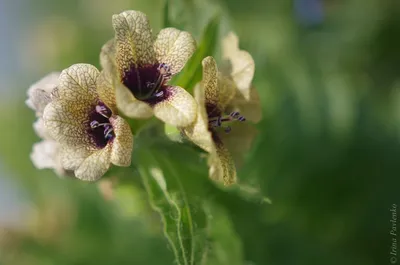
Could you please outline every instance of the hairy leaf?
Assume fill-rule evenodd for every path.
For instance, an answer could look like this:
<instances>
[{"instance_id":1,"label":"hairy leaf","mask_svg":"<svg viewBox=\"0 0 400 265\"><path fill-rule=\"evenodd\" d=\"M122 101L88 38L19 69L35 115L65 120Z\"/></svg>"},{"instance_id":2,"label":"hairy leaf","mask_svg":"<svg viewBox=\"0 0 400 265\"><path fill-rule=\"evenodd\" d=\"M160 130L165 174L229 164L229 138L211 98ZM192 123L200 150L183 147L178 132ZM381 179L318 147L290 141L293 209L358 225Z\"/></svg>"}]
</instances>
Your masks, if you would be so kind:
<instances>
[{"instance_id":1,"label":"hairy leaf","mask_svg":"<svg viewBox=\"0 0 400 265\"><path fill-rule=\"evenodd\" d=\"M156 142L148 146L140 148L136 153L137 161L137 167L140 173L145 187L148 193L151 205L161 216L164 226L164 233L175 256L177 263L186 265L193 264L201 264L207 245L207 223L202 201L195 190L208 182L206 167L204 162L202 169L192 166L199 164L199 156L193 150L171 143L164 142L163 144Z\"/></svg>"}]
</instances>

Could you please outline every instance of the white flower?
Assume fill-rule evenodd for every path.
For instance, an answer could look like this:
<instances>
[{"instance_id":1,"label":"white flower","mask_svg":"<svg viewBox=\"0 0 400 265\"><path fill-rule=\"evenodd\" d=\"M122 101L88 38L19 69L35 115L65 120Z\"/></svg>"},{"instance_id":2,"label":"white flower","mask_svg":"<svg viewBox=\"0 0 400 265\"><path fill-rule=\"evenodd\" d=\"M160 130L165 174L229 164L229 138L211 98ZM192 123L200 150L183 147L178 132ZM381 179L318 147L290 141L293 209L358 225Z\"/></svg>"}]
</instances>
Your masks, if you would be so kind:
<instances>
[{"instance_id":1,"label":"white flower","mask_svg":"<svg viewBox=\"0 0 400 265\"><path fill-rule=\"evenodd\" d=\"M57 175L62 176L68 175L70 173L62 167L60 156L60 145L50 137L44 125L42 117L44 109L52 101L52 93L57 87L59 83L59 79L60 72L52 72L44 77L29 88L27 93L28 97L25 103L29 107L35 111L37 119L33 125L35 131L38 136L43 139L43 140L33 145L33 149L30 155L30 157L35 167L39 169L53 169Z\"/></svg>"}]
</instances>

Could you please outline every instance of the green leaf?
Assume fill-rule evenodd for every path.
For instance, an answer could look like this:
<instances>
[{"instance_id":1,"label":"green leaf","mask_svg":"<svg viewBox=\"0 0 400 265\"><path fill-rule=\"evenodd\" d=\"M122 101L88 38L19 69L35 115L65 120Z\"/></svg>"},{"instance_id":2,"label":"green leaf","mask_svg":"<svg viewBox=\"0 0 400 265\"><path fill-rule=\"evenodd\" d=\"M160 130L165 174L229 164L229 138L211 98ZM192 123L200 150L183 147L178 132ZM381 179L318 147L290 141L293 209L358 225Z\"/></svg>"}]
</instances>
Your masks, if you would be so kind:
<instances>
[{"instance_id":1,"label":"green leaf","mask_svg":"<svg viewBox=\"0 0 400 265\"><path fill-rule=\"evenodd\" d=\"M210 246L205 260L203 264L212 265L223 265L227 264L232 265L243 265L244 263L242 247L242 243L239 237L236 233L231 219L227 211L221 206L214 203L208 203L206 210L209 214L209 244Z\"/></svg>"},{"instance_id":2,"label":"green leaf","mask_svg":"<svg viewBox=\"0 0 400 265\"><path fill-rule=\"evenodd\" d=\"M247 260L259 261L264 252L263 247L265 240L266 228L263 222L269 208L268 199L253 190L236 185L227 187L215 183L208 178L208 171L205 160L197 149L171 141L164 134L164 127L159 121L156 126L152 125L143 128L135 140L135 149L133 153L133 166L138 169L149 197L152 206L161 216L164 226L164 233L176 258L177 264L244 264L239 261L235 263L224 263L230 254L231 248L243 248L243 254ZM225 231L216 232L221 229L214 226L213 216L231 221L230 228ZM256 247L252 244L246 245L254 236L258 234ZM225 237L229 234L235 242L228 242ZM219 216L218 209L227 216ZM255 224L250 227L246 224ZM253 260L254 255L257 257Z\"/></svg>"},{"instance_id":3,"label":"green leaf","mask_svg":"<svg viewBox=\"0 0 400 265\"><path fill-rule=\"evenodd\" d=\"M184 265L201 264L205 252L207 248L207 223L202 201L196 189L200 189L208 183L207 170L204 162L202 169L195 165L199 164L199 155L191 149L174 143L156 139L149 142L150 137L147 135L136 141L147 142L146 147L142 146L136 153L137 158L136 163L141 176L152 206L161 216L164 226L164 233L176 258L176 263ZM184 165L181 161L185 161ZM203 185L197 185L203 183Z\"/></svg>"},{"instance_id":4,"label":"green leaf","mask_svg":"<svg viewBox=\"0 0 400 265\"><path fill-rule=\"evenodd\" d=\"M193 55L179 75L173 78L172 83L180 86L191 92L196 84L201 81L202 77L202 66L201 62L205 57L213 55L218 41L218 37L220 18L219 14L216 14L209 22L205 29L200 42L195 53Z\"/></svg>"},{"instance_id":5,"label":"green leaf","mask_svg":"<svg viewBox=\"0 0 400 265\"><path fill-rule=\"evenodd\" d=\"M164 0L163 16L163 20L164 28L171 27L172 27L172 24L170 18L170 0Z\"/></svg>"},{"instance_id":6,"label":"green leaf","mask_svg":"<svg viewBox=\"0 0 400 265\"><path fill-rule=\"evenodd\" d=\"M179 141L179 142L183 141L183 138L179 130L176 126L173 126L168 124L164 124L164 132L165 134L170 140L175 141Z\"/></svg>"},{"instance_id":7,"label":"green leaf","mask_svg":"<svg viewBox=\"0 0 400 265\"><path fill-rule=\"evenodd\" d=\"M265 221L271 209L271 205L255 198L244 198L242 193L237 188L233 189L230 189L223 192L214 192L213 201L224 208L228 213L233 226L236 233L239 237L242 244L244 260L255 262L255 264L266 264L265 253L266 255L265 245L268 241L270 232L269 228Z\"/></svg>"}]
</instances>

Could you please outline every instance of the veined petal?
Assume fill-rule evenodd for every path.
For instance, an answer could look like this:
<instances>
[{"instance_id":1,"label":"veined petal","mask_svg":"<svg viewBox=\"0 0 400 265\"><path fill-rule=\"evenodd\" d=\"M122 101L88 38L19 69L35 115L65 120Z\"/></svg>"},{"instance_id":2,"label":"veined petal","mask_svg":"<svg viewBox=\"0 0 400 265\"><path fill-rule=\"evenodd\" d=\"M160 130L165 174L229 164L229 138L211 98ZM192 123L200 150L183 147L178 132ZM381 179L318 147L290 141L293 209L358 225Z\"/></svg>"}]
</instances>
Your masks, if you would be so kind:
<instances>
[{"instance_id":1,"label":"veined petal","mask_svg":"<svg viewBox=\"0 0 400 265\"><path fill-rule=\"evenodd\" d=\"M100 64L102 68L113 75L116 74L116 65L115 58L116 52L114 38L104 44L101 49L100 56Z\"/></svg>"},{"instance_id":2,"label":"veined petal","mask_svg":"<svg viewBox=\"0 0 400 265\"><path fill-rule=\"evenodd\" d=\"M210 105L217 106L218 104L218 70L216 62L214 58L210 56L205 58L202 62L203 72L202 85L204 90L204 94L205 104Z\"/></svg>"},{"instance_id":3,"label":"veined petal","mask_svg":"<svg viewBox=\"0 0 400 265\"><path fill-rule=\"evenodd\" d=\"M205 99L205 103L207 107L207 111L208 115L217 116L221 114L232 99L235 95L236 89L235 85L232 80L226 77L221 76L218 71L217 65L213 57L209 56L202 60L203 70L203 78L202 83L204 91Z\"/></svg>"},{"instance_id":4,"label":"veined petal","mask_svg":"<svg viewBox=\"0 0 400 265\"><path fill-rule=\"evenodd\" d=\"M89 64L75 64L66 69L61 72L59 79L60 84L59 85L56 92L57 98L70 102L67 104L73 104L72 102L80 101L81 102L87 102L89 105L97 99L96 80L99 74L97 68Z\"/></svg>"},{"instance_id":5,"label":"veined petal","mask_svg":"<svg viewBox=\"0 0 400 265\"><path fill-rule=\"evenodd\" d=\"M131 163L131 155L133 147L133 136L129 124L122 118L118 116L113 116L110 120L114 130L116 136L112 143L111 161L114 165L121 166L129 166Z\"/></svg>"},{"instance_id":6,"label":"veined petal","mask_svg":"<svg viewBox=\"0 0 400 265\"><path fill-rule=\"evenodd\" d=\"M165 99L155 104L153 108L155 116L161 120L171 125L179 127L185 127L189 125L195 121L197 114L197 106L196 102L192 96L188 92L182 88L177 86L170 86L164 89L164 93L167 95Z\"/></svg>"},{"instance_id":7,"label":"veined petal","mask_svg":"<svg viewBox=\"0 0 400 265\"><path fill-rule=\"evenodd\" d=\"M76 170L82 163L85 159L91 155L94 151L88 149L83 146L78 146L74 147L67 145L61 145L60 148L60 158L63 169L64 168L67 170Z\"/></svg>"},{"instance_id":8,"label":"veined petal","mask_svg":"<svg viewBox=\"0 0 400 265\"><path fill-rule=\"evenodd\" d=\"M110 163L112 147L109 143L105 148L97 150L84 160L80 165L74 172L76 177L82 180L89 181L95 181L102 177L108 170L110 166Z\"/></svg>"},{"instance_id":9,"label":"veined petal","mask_svg":"<svg viewBox=\"0 0 400 265\"><path fill-rule=\"evenodd\" d=\"M120 78L123 78L126 72L130 70L132 66L151 64L156 62L154 53L152 32L147 17L144 13L137 11L126 11L117 15L113 15L112 19L113 27L115 31L115 41L116 63L120 76Z\"/></svg>"},{"instance_id":10,"label":"veined petal","mask_svg":"<svg viewBox=\"0 0 400 265\"><path fill-rule=\"evenodd\" d=\"M61 143L73 146L84 145L92 145L86 130L85 123L87 120L87 116L92 106L82 99L76 101L56 99L46 106L43 116L44 123L48 134L55 140Z\"/></svg>"},{"instance_id":11,"label":"veined petal","mask_svg":"<svg viewBox=\"0 0 400 265\"><path fill-rule=\"evenodd\" d=\"M239 41L237 36L231 31L223 40L222 46L222 50L223 58L230 62L230 74L234 81L238 89L244 97L245 99L249 100L250 96L250 89L255 70L255 66L254 61L251 55L247 52L239 49Z\"/></svg>"},{"instance_id":12,"label":"veined petal","mask_svg":"<svg viewBox=\"0 0 400 265\"><path fill-rule=\"evenodd\" d=\"M154 48L158 62L167 64L169 67L172 75L179 73L194 52L196 48L196 43L194 39L190 33L173 28L165 28L160 31L154 44Z\"/></svg>"},{"instance_id":13,"label":"veined petal","mask_svg":"<svg viewBox=\"0 0 400 265\"><path fill-rule=\"evenodd\" d=\"M54 89L58 86L59 80L60 72L52 72L44 77L34 84L29 88L27 94L28 94L28 98L26 101L27 106L31 108L36 111L37 116L41 116L45 107L51 100L51 94Z\"/></svg>"},{"instance_id":14,"label":"veined petal","mask_svg":"<svg viewBox=\"0 0 400 265\"><path fill-rule=\"evenodd\" d=\"M117 105L120 111L127 116L131 118L144 119L150 118L153 114L152 108L146 103L142 101L137 100L129 90L128 88L121 84L117 84L116 89L116 99Z\"/></svg>"},{"instance_id":15,"label":"veined petal","mask_svg":"<svg viewBox=\"0 0 400 265\"><path fill-rule=\"evenodd\" d=\"M198 111L196 121L183 129L183 131L187 138L194 143L208 152L211 153L214 148L213 146L214 144L211 135L210 131L208 129L208 119L204 103L204 94L200 85L197 85L194 90L196 99L198 104Z\"/></svg>"},{"instance_id":16,"label":"veined petal","mask_svg":"<svg viewBox=\"0 0 400 265\"><path fill-rule=\"evenodd\" d=\"M97 86L97 91L99 99L109 107L114 114L117 114L116 98L115 94L115 90L112 84L112 78L110 72L103 70L98 77L96 82Z\"/></svg>"},{"instance_id":17,"label":"veined petal","mask_svg":"<svg viewBox=\"0 0 400 265\"><path fill-rule=\"evenodd\" d=\"M215 151L210 155L209 159L209 163L210 171L209 169L210 178L216 181L222 182L225 185L230 185L236 183L236 179L237 179L235 166L232 158L228 150L221 141L215 141Z\"/></svg>"}]
</instances>

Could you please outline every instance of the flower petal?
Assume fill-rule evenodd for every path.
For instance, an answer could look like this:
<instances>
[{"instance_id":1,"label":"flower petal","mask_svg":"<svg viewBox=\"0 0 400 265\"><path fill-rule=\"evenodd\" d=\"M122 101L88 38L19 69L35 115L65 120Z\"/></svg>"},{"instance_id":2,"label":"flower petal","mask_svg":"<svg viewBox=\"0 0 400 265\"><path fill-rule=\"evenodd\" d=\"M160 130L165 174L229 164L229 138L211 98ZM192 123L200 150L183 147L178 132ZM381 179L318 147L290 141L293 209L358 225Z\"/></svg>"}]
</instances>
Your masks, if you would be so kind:
<instances>
[{"instance_id":1,"label":"flower petal","mask_svg":"<svg viewBox=\"0 0 400 265\"><path fill-rule=\"evenodd\" d=\"M235 166L232 158L227 148L219 141L215 141L215 151L211 154L209 158L209 162L210 170L209 169L210 178L216 181L222 182L224 185L228 185L235 184L237 179Z\"/></svg>"},{"instance_id":2,"label":"flower petal","mask_svg":"<svg viewBox=\"0 0 400 265\"><path fill-rule=\"evenodd\" d=\"M225 108L235 95L236 89L235 85L231 79L221 76L218 71L217 65L213 57L209 56L202 60L203 70L203 77L202 84L204 89L205 99L205 103L207 107L207 111L208 115L217 116L224 112Z\"/></svg>"},{"instance_id":3,"label":"flower petal","mask_svg":"<svg viewBox=\"0 0 400 265\"><path fill-rule=\"evenodd\" d=\"M146 103L142 101L137 100L133 95L128 88L121 84L117 84L116 89L116 99L117 105L120 111L127 116L131 118L141 119L145 119L149 118L153 115L153 111L151 107Z\"/></svg>"},{"instance_id":4,"label":"flower petal","mask_svg":"<svg viewBox=\"0 0 400 265\"><path fill-rule=\"evenodd\" d=\"M220 75L218 79L218 104L220 109L225 110L227 106L231 103L236 94L236 87L234 83L230 78L226 77Z\"/></svg>"},{"instance_id":5,"label":"flower petal","mask_svg":"<svg viewBox=\"0 0 400 265\"><path fill-rule=\"evenodd\" d=\"M216 106L218 105L218 70L216 62L214 58L210 56L205 58L202 61L203 72L202 85L204 89L204 92L205 104Z\"/></svg>"},{"instance_id":6,"label":"flower petal","mask_svg":"<svg viewBox=\"0 0 400 265\"><path fill-rule=\"evenodd\" d=\"M90 147L94 145L93 141L87 132L88 115L93 110L93 106L97 104L98 98L96 83L99 72L94 66L86 64L76 64L62 71L60 78L60 83L57 89L52 102L45 107L43 117L46 128L50 136L57 141L63 144L67 144L72 146L83 145Z\"/></svg>"},{"instance_id":7,"label":"flower petal","mask_svg":"<svg viewBox=\"0 0 400 265\"><path fill-rule=\"evenodd\" d=\"M100 58L100 64L102 68L111 74L116 74L116 68L115 56L116 52L114 38L105 43L101 49Z\"/></svg>"},{"instance_id":8,"label":"flower petal","mask_svg":"<svg viewBox=\"0 0 400 265\"><path fill-rule=\"evenodd\" d=\"M44 111L43 118L46 129L51 138L61 143L73 146L84 145L92 145L89 136L86 131L85 123L87 119L87 116L91 106L84 101L80 100L75 101L75 102L57 99L47 105Z\"/></svg>"},{"instance_id":9,"label":"flower petal","mask_svg":"<svg viewBox=\"0 0 400 265\"><path fill-rule=\"evenodd\" d=\"M194 143L208 152L211 153L213 149L213 142L210 131L208 129L208 119L204 103L204 94L201 86L197 85L194 90L196 99L198 104L198 110L197 117L195 122L186 127L182 129L187 138Z\"/></svg>"},{"instance_id":10,"label":"flower petal","mask_svg":"<svg viewBox=\"0 0 400 265\"><path fill-rule=\"evenodd\" d=\"M194 52L196 48L196 43L194 39L190 33L173 28L165 28L160 31L154 44L154 48L158 62L167 64L170 68L171 74L174 75L179 73Z\"/></svg>"},{"instance_id":11,"label":"flower petal","mask_svg":"<svg viewBox=\"0 0 400 265\"><path fill-rule=\"evenodd\" d=\"M39 169L43 169L47 168L54 169L58 175L65 175L65 171L62 166L59 153L60 149L58 143L54 141L50 140L45 140L40 142L33 145L33 149L30 157L35 167Z\"/></svg>"},{"instance_id":12,"label":"flower petal","mask_svg":"<svg viewBox=\"0 0 400 265\"><path fill-rule=\"evenodd\" d=\"M130 70L132 66L151 64L156 63L154 50L152 33L148 19L144 13L137 11L126 11L114 16L113 14L112 21L115 32L116 65L121 78L123 78L125 73Z\"/></svg>"},{"instance_id":13,"label":"flower petal","mask_svg":"<svg viewBox=\"0 0 400 265\"><path fill-rule=\"evenodd\" d=\"M26 105L36 111L37 116L41 116L45 107L51 100L50 96L52 92L59 84L59 80L60 72L52 72L44 77L29 88L27 93L29 98L26 101Z\"/></svg>"},{"instance_id":14,"label":"flower petal","mask_svg":"<svg viewBox=\"0 0 400 265\"><path fill-rule=\"evenodd\" d=\"M250 149L257 134L257 131L254 125L247 122L237 123L232 126L232 130L228 133L220 134L220 137L225 146L229 151L234 161L237 168L239 168L242 166L245 156Z\"/></svg>"},{"instance_id":15,"label":"flower petal","mask_svg":"<svg viewBox=\"0 0 400 265\"><path fill-rule=\"evenodd\" d=\"M235 97L230 104L230 105L235 107L233 108L229 108L228 106L229 112L233 111L237 111L249 121L254 122L252 123L257 123L261 120L262 116L262 111L260 103L259 95L257 91L254 87L251 87L250 91L250 95L249 99L247 99L240 93L236 93Z\"/></svg>"},{"instance_id":16,"label":"flower petal","mask_svg":"<svg viewBox=\"0 0 400 265\"><path fill-rule=\"evenodd\" d=\"M94 152L88 149L83 146L76 147L72 147L67 145L61 145L60 150L60 158L63 169L64 168L67 170L76 170L82 163L82 162Z\"/></svg>"},{"instance_id":17,"label":"flower petal","mask_svg":"<svg viewBox=\"0 0 400 265\"><path fill-rule=\"evenodd\" d=\"M63 100L67 100L72 104L72 102L78 101L90 103L94 102L97 98L96 80L99 74L97 68L89 64L75 64L64 70L62 72L59 78L60 83L56 92L57 97Z\"/></svg>"},{"instance_id":18,"label":"flower petal","mask_svg":"<svg viewBox=\"0 0 400 265\"><path fill-rule=\"evenodd\" d=\"M42 118L38 118L33 124L33 126L34 130L39 137L43 139L47 139L50 140L51 138L47 131L46 126L45 128L44 122Z\"/></svg>"},{"instance_id":19,"label":"flower petal","mask_svg":"<svg viewBox=\"0 0 400 265\"><path fill-rule=\"evenodd\" d=\"M131 155L133 147L133 136L129 125L124 119L119 116L115 116L110 119L110 121L114 129L114 131L116 136L112 144L111 161L114 165L121 166L130 166L131 162Z\"/></svg>"},{"instance_id":20,"label":"flower petal","mask_svg":"<svg viewBox=\"0 0 400 265\"><path fill-rule=\"evenodd\" d=\"M75 171L75 176L81 180L90 181L95 181L101 178L108 170L110 166L111 151L112 149L111 145L108 144L106 147L95 152L85 159Z\"/></svg>"},{"instance_id":21,"label":"flower petal","mask_svg":"<svg viewBox=\"0 0 400 265\"><path fill-rule=\"evenodd\" d=\"M112 78L110 72L103 70L98 77L96 82L97 86L97 91L99 99L104 103L111 109L114 114L117 114L116 98L115 94L115 90L112 84Z\"/></svg>"},{"instance_id":22,"label":"flower petal","mask_svg":"<svg viewBox=\"0 0 400 265\"><path fill-rule=\"evenodd\" d=\"M163 100L155 104L153 108L155 116L166 123L174 126L181 127L185 127L189 125L195 121L197 114L197 106L196 102L192 96L188 92L182 88L177 86L170 86L165 89L164 93L168 96Z\"/></svg>"},{"instance_id":23,"label":"flower petal","mask_svg":"<svg viewBox=\"0 0 400 265\"><path fill-rule=\"evenodd\" d=\"M255 66L254 61L251 55L247 52L239 49L239 44L238 37L231 31L223 40L222 46L222 50L223 58L230 62L230 74L234 81L238 89L247 100L251 99L250 98L250 89L255 70Z\"/></svg>"}]
</instances>

